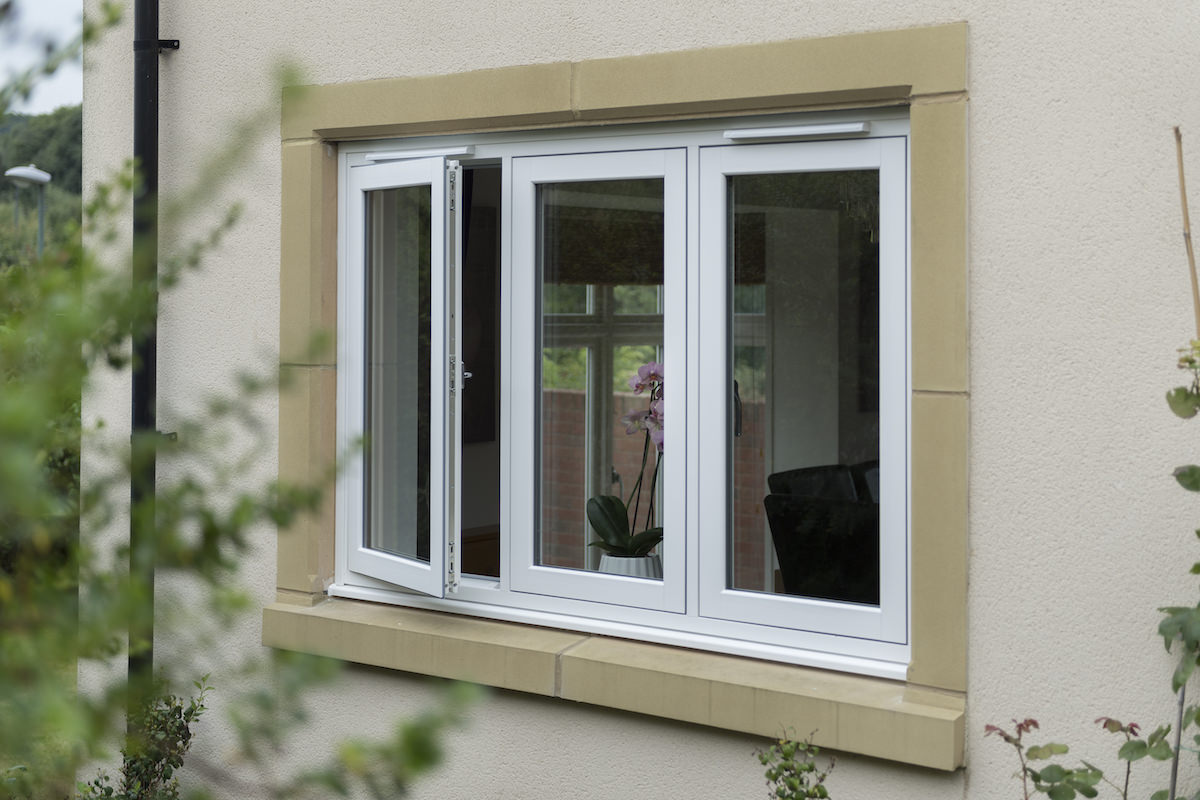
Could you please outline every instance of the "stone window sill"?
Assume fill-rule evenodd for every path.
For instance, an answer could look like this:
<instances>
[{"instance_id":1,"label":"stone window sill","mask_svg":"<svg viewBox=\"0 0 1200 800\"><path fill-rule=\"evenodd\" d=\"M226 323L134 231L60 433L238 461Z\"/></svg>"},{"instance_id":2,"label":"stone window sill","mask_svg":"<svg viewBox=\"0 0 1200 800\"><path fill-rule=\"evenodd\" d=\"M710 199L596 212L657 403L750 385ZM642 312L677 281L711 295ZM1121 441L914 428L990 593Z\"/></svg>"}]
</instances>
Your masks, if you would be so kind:
<instances>
[{"instance_id":1,"label":"stone window sill","mask_svg":"<svg viewBox=\"0 0 1200 800\"><path fill-rule=\"evenodd\" d=\"M963 765L965 698L960 694L912 686L905 683L600 636L344 599L329 599L310 606L282 598L264 610L263 641L266 646L321 655L352 662L477 683L764 736L779 736L782 731L815 731L814 742L823 747L948 771Z\"/></svg>"}]
</instances>

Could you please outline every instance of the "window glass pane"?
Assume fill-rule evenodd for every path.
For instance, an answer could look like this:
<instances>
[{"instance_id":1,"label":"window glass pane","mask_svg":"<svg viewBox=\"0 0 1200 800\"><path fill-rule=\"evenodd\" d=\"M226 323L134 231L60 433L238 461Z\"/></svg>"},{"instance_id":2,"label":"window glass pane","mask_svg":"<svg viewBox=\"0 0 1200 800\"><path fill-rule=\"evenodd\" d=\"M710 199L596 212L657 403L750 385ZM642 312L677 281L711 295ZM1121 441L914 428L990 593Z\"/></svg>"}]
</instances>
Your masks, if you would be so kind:
<instances>
[{"instance_id":1,"label":"window glass pane","mask_svg":"<svg viewBox=\"0 0 1200 800\"><path fill-rule=\"evenodd\" d=\"M879 424L878 171L857 171L744 175L728 177L731 401L729 584L732 588L879 605Z\"/></svg>"},{"instance_id":2,"label":"window glass pane","mask_svg":"<svg viewBox=\"0 0 1200 800\"><path fill-rule=\"evenodd\" d=\"M640 286L619 285L613 287L613 305L615 314L656 314L661 312L659 305L659 292L655 286L644 285Z\"/></svg>"},{"instance_id":3,"label":"window glass pane","mask_svg":"<svg viewBox=\"0 0 1200 800\"><path fill-rule=\"evenodd\" d=\"M501 560L500 503L501 462L500 457L500 302L500 241L498 225L501 200L501 171L499 167L463 168L462 226L462 338L460 348L464 378L461 394L461 426L462 438L460 483L461 567L463 575L499 577Z\"/></svg>"},{"instance_id":4,"label":"window glass pane","mask_svg":"<svg viewBox=\"0 0 1200 800\"><path fill-rule=\"evenodd\" d=\"M366 327L366 517L367 545L373 549L428 562L430 547L430 313L431 307L430 220L431 192L427 185L368 192L367 206Z\"/></svg>"},{"instance_id":5,"label":"window glass pane","mask_svg":"<svg viewBox=\"0 0 1200 800\"><path fill-rule=\"evenodd\" d=\"M585 489L588 473L586 459L587 379L588 355L586 347L544 347L542 351L543 377L542 406L542 481L541 485L542 515L541 563L560 567L583 567L585 563Z\"/></svg>"},{"instance_id":6,"label":"window glass pane","mask_svg":"<svg viewBox=\"0 0 1200 800\"><path fill-rule=\"evenodd\" d=\"M644 364L662 360L663 179L550 183L539 185L539 260L542 302L540 331L542 394L539 421L540 451L540 520L535 547L536 564L581 569L597 569L602 551L587 545L597 538L586 519L587 500L598 495L620 496L625 502L636 485L645 431L629 435L619 417L650 401L633 393L628 379ZM640 499L630 504L638 509L635 531L648 526L656 448L651 444Z\"/></svg>"},{"instance_id":7,"label":"window glass pane","mask_svg":"<svg viewBox=\"0 0 1200 800\"><path fill-rule=\"evenodd\" d=\"M545 313L552 314L588 314L588 286L581 284L545 284L543 288L543 308Z\"/></svg>"},{"instance_id":8,"label":"window glass pane","mask_svg":"<svg viewBox=\"0 0 1200 800\"><path fill-rule=\"evenodd\" d=\"M661 363L661 348L651 345L625 345L614 348L614 381L612 393L613 414L617 421L611 430L612 494L619 496L628 503L628 513L638 531L662 525L661 503L663 478L657 443L647 437L645 430L640 426L633 430L632 420L653 413L656 424L662 417L661 397L653 398L645 391L637 392L629 383L638 373L639 368L648 363Z\"/></svg>"}]
</instances>

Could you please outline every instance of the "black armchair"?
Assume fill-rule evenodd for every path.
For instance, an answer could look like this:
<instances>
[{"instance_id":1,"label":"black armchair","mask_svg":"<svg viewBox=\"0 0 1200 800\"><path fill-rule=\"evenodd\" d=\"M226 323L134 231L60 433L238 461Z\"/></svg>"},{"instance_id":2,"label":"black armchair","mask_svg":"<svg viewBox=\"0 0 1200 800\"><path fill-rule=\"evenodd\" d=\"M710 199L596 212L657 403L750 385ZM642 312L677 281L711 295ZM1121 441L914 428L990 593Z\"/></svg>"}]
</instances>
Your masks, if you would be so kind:
<instances>
[{"instance_id":1,"label":"black armchair","mask_svg":"<svg viewBox=\"0 0 1200 800\"><path fill-rule=\"evenodd\" d=\"M860 494L859 487L869 491L872 487L866 477L873 464L849 466L839 465L796 469L773 474L767 478L771 493L763 501L775 548L785 593L793 595L875 605L879 605L879 506L873 492ZM876 488L878 466L874 465Z\"/></svg>"}]
</instances>

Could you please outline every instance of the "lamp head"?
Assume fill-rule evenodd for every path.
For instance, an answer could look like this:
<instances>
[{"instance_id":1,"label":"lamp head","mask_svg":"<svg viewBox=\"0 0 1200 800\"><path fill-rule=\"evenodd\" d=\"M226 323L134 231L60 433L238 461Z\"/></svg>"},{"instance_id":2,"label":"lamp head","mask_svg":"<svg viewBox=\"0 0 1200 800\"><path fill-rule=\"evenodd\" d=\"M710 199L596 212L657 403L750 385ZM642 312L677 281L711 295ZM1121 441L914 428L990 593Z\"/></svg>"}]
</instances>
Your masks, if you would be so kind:
<instances>
[{"instance_id":1,"label":"lamp head","mask_svg":"<svg viewBox=\"0 0 1200 800\"><path fill-rule=\"evenodd\" d=\"M10 168L4 172L4 175L20 186L34 186L45 185L51 181L51 175L31 164L28 166L19 166Z\"/></svg>"}]
</instances>

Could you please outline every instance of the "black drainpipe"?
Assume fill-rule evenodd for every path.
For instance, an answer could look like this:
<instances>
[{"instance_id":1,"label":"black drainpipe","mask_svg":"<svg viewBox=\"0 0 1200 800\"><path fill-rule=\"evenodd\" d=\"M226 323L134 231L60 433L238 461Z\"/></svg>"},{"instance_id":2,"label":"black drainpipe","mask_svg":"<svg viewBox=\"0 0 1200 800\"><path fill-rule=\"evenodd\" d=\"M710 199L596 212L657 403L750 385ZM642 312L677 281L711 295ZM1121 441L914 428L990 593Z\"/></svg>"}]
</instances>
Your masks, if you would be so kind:
<instances>
[{"instance_id":1,"label":"black drainpipe","mask_svg":"<svg viewBox=\"0 0 1200 800\"><path fill-rule=\"evenodd\" d=\"M157 431L156 424L156 366L158 251L158 206L159 54L166 49L179 49L179 40L159 40L159 0L135 0L134 33L134 157L139 179L133 196L133 230L132 275L134 287L150 287L148 306L132 333L133 354L131 404L132 439L131 444L130 588L135 594L135 609L130 620L128 666L131 721L151 691L153 671L153 647L155 544L155 491Z\"/></svg>"}]
</instances>

